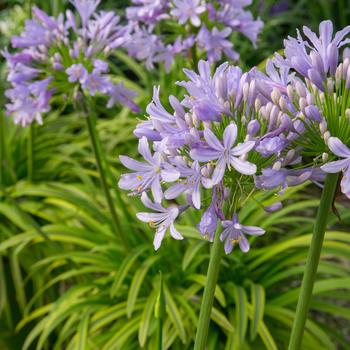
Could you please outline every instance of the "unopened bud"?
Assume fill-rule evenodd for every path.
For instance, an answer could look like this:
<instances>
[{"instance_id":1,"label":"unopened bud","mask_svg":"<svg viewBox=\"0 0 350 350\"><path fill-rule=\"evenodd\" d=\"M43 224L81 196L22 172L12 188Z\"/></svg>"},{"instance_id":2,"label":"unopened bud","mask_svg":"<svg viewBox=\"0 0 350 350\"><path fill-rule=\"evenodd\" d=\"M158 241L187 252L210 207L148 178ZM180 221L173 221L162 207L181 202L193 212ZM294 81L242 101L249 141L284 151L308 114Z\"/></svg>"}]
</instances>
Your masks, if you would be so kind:
<instances>
[{"instance_id":1,"label":"unopened bud","mask_svg":"<svg viewBox=\"0 0 350 350\"><path fill-rule=\"evenodd\" d=\"M294 90L292 86L290 85L288 85L287 88L287 94L290 100L292 101L294 98Z\"/></svg>"},{"instance_id":2,"label":"unopened bud","mask_svg":"<svg viewBox=\"0 0 350 350\"><path fill-rule=\"evenodd\" d=\"M297 81L295 85L296 90L298 95L301 97L306 97L306 90L304 86L301 82Z\"/></svg>"},{"instance_id":3,"label":"unopened bud","mask_svg":"<svg viewBox=\"0 0 350 350\"><path fill-rule=\"evenodd\" d=\"M277 88L273 88L273 90L271 94L271 99L274 103L274 104L278 105L279 104L279 100L281 96L281 95L278 89Z\"/></svg>"},{"instance_id":4,"label":"unopened bud","mask_svg":"<svg viewBox=\"0 0 350 350\"><path fill-rule=\"evenodd\" d=\"M260 128L260 124L258 120L254 119L249 122L247 128L248 135L254 136L255 135L259 132Z\"/></svg>"},{"instance_id":5,"label":"unopened bud","mask_svg":"<svg viewBox=\"0 0 350 350\"><path fill-rule=\"evenodd\" d=\"M329 131L327 131L323 134L323 138L326 144L327 143L328 145L328 140L330 137L331 136Z\"/></svg>"},{"instance_id":6,"label":"unopened bud","mask_svg":"<svg viewBox=\"0 0 350 350\"><path fill-rule=\"evenodd\" d=\"M260 110L261 106L261 100L257 98L255 101L255 111L259 112L258 111Z\"/></svg>"},{"instance_id":7,"label":"unopened bud","mask_svg":"<svg viewBox=\"0 0 350 350\"><path fill-rule=\"evenodd\" d=\"M273 170L279 171L281 169L281 165L282 165L280 161L276 161L272 167Z\"/></svg>"},{"instance_id":8,"label":"unopened bud","mask_svg":"<svg viewBox=\"0 0 350 350\"><path fill-rule=\"evenodd\" d=\"M288 109L286 101L284 97L282 95L279 100L279 103L278 104L280 108L283 112L288 112Z\"/></svg>"},{"instance_id":9,"label":"unopened bud","mask_svg":"<svg viewBox=\"0 0 350 350\"><path fill-rule=\"evenodd\" d=\"M327 80L327 89L328 93L332 93L334 89L334 81L330 78L328 79Z\"/></svg>"},{"instance_id":10,"label":"unopened bud","mask_svg":"<svg viewBox=\"0 0 350 350\"><path fill-rule=\"evenodd\" d=\"M296 150L292 149L288 151L285 157L285 163L288 164L294 159L295 155L295 151Z\"/></svg>"},{"instance_id":11,"label":"unopened bud","mask_svg":"<svg viewBox=\"0 0 350 350\"><path fill-rule=\"evenodd\" d=\"M246 101L248 97L249 89L249 83L247 82L246 81L243 85L243 99Z\"/></svg>"},{"instance_id":12,"label":"unopened bud","mask_svg":"<svg viewBox=\"0 0 350 350\"><path fill-rule=\"evenodd\" d=\"M322 160L323 162L327 162L329 157L328 153L325 153L325 151L322 155Z\"/></svg>"},{"instance_id":13,"label":"unopened bud","mask_svg":"<svg viewBox=\"0 0 350 350\"><path fill-rule=\"evenodd\" d=\"M322 136L327 130L327 122L323 119L319 125L319 128Z\"/></svg>"},{"instance_id":14,"label":"unopened bud","mask_svg":"<svg viewBox=\"0 0 350 350\"><path fill-rule=\"evenodd\" d=\"M345 114L349 121L350 123L350 110L348 107L345 112Z\"/></svg>"}]
</instances>

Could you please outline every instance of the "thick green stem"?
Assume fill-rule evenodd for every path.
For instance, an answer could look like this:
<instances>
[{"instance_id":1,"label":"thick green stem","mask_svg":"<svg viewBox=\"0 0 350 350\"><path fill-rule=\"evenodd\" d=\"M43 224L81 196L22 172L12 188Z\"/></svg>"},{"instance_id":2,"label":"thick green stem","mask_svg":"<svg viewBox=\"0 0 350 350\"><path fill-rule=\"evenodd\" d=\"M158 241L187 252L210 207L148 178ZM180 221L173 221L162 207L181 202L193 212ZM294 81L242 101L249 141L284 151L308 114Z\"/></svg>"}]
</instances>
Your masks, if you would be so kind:
<instances>
[{"instance_id":1,"label":"thick green stem","mask_svg":"<svg viewBox=\"0 0 350 350\"><path fill-rule=\"evenodd\" d=\"M296 312L289 344L288 350L297 350L301 349L301 345L306 321L310 302L312 296L312 292L322 248L328 218L332 205L336 189L337 188L338 174L328 174L325 183L322 193L319 207L313 232L311 243L309 250L303 278L300 291Z\"/></svg>"},{"instance_id":2,"label":"thick green stem","mask_svg":"<svg viewBox=\"0 0 350 350\"><path fill-rule=\"evenodd\" d=\"M28 128L28 134L27 153L27 178L29 182L33 181L34 177L34 149L35 127L33 123L31 123Z\"/></svg>"},{"instance_id":3,"label":"thick green stem","mask_svg":"<svg viewBox=\"0 0 350 350\"><path fill-rule=\"evenodd\" d=\"M201 306L198 324L195 341L194 350L204 350L206 347L210 321L216 285L218 279L221 259L223 252L223 245L220 239L220 235L218 229L215 236L213 245L211 251L208 269L204 291Z\"/></svg>"},{"instance_id":4,"label":"thick green stem","mask_svg":"<svg viewBox=\"0 0 350 350\"><path fill-rule=\"evenodd\" d=\"M163 323L165 312L165 301L164 294L163 279L161 271L160 272L160 288L159 295L158 295L155 307L155 315L157 319L157 337L156 335L157 343L156 341L157 346L156 349L158 350L162 350L163 348Z\"/></svg>"},{"instance_id":5,"label":"thick green stem","mask_svg":"<svg viewBox=\"0 0 350 350\"><path fill-rule=\"evenodd\" d=\"M4 185L5 169L5 144L4 133L5 123L4 116L2 112L0 112L0 186L3 185Z\"/></svg>"},{"instance_id":6,"label":"thick green stem","mask_svg":"<svg viewBox=\"0 0 350 350\"><path fill-rule=\"evenodd\" d=\"M121 239L126 249L128 246L126 237L122 228L118 217L115 208L109 189L106 178L102 159L104 158L101 153L103 149L99 145L98 136L94 121L89 113L84 109L84 116L86 119L90 137L94 153L99 174L102 186L104 193L110 212L112 219L112 224L116 234Z\"/></svg>"}]
</instances>

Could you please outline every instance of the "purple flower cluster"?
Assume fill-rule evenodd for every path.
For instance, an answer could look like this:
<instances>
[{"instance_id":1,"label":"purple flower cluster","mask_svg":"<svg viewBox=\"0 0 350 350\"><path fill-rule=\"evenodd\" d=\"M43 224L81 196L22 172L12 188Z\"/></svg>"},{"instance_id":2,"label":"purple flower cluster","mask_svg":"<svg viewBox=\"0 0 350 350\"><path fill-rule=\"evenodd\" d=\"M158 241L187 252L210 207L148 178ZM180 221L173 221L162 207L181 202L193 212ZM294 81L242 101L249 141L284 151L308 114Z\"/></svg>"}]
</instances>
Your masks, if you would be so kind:
<instances>
[{"instance_id":1,"label":"purple flower cluster","mask_svg":"<svg viewBox=\"0 0 350 350\"><path fill-rule=\"evenodd\" d=\"M109 52L119 47L123 44L127 29L119 24L119 17L112 12L96 12L99 0L72 0L71 2L80 15L80 20L76 18L73 12L68 10L65 18L62 13L56 18L49 16L41 10L35 7L33 9L33 19L27 20L25 24L25 28L21 35L12 38L12 47L18 49L17 53L11 54L6 49L3 53L8 65L8 80L12 87L5 92L10 102L6 106L8 115L13 115L15 124L26 126L34 121L42 124L42 114L49 111L51 98L55 95L66 95L70 92L75 92L80 89L85 91L92 95L98 93L109 97L108 107L111 107L116 101L138 112L138 106L132 101L136 93L124 87L122 83L115 84L108 75L108 64L106 60Z\"/></svg>"},{"instance_id":2,"label":"purple flower cluster","mask_svg":"<svg viewBox=\"0 0 350 350\"><path fill-rule=\"evenodd\" d=\"M210 62L220 61L223 54L233 60L237 60L239 55L233 48L233 44L231 40L231 33L240 32L245 36L256 46L257 37L263 26L263 22L259 19L255 20L251 12L244 9L251 4L251 0L219 0L212 2L201 0L176 0L172 1L160 0L155 1L145 0L133 0L133 5L126 9L126 15L129 22L128 36L123 45L127 50L130 56L144 62L148 69L152 69L155 63L163 62L168 71L176 55L188 56L193 54L192 48L200 50Z\"/></svg>"},{"instance_id":3,"label":"purple flower cluster","mask_svg":"<svg viewBox=\"0 0 350 350\"><path fill-rule=\"evenodd\" d=\"M267 62L264 73L255 68L245 73L238 67L223 63L212 75L210 62L200 61L198 67L199 74L185 69L188 80L177 82L187 91L180 102L174 95L169 97L170 112L161 104L159 87L154 89L153 101L147 107L148 118L137 126L134 133L139 139L139 151L146 162L140 162L121 156L122 163L133 172L122 175L118 186L131 191L131 195L141 195L145 204L146 192L151 192L156 206L147 205L148 209L162 213L138 216L158 228L154 244L157 249L166 231L170 227L171 235L177 239L183 238L174 229L173 223L185 210L202 210L201 219L197 226L202 236L211 241L219 225L223 228L220 239L225 242L225 252L229 254L237 243L243 252L249 251L249 243L245 235L259 236L265 233L260 227L245 226L238 221L239 210L254 193L261 190L283 192L289 187L312 181L322 186L327 173L342 172L341 191L350 198L350 52L346 46L349 42L350 25L333 36L332 22L326 20L320 24L320 37L305 27L304 32L309 41L305 41L298 32L298 39L288 38L285 42L285 56L277 55ZM268 213L283 207L280 201L265 208ZM163 207L163 202L170 203Z\"/></svg>"}]
</instances>

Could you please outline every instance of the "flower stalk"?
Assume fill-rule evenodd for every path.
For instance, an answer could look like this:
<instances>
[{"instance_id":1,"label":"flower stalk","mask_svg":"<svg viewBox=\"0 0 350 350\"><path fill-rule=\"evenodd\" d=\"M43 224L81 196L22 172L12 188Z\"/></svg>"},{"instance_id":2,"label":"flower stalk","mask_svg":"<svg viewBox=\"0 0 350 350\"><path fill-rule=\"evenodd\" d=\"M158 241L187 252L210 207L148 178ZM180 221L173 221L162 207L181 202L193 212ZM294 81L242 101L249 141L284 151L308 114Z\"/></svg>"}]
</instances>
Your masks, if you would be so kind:
<instances>
[{"instance_id":1,"label":"flower stalk","mask_svg":"<svg viewBox=\"0 0 350 350\"><path fill-rule=\"evenodd\" d=\"M111 216L112 220L112 225L115 232L121 240L127 250L128 245L127 240L116 212L107 181L105 173L106 164L104 167L104 163L107 163L106 157L102 154L103 150L100 143L94 120L93 119L93 115L87 106L87 102L84 96L82 94L81 103L82 111L87 123L89 134L91 141L92 146L96 161L97 168L99 173L101 183ZM105 159L105 162L102 160Z\"/></svg>"},{"instance_id":2,"label":"flower stalk","mask_svg":"<svg viewBox=\"0 0 350 350\"><path fill-rule=\"evenodd\" d=\"M5 164L5 144L4 133L5 123L4 116L2 112L0 112L0 186L4 184L4 180Z\"/></svg>"},{"instance_id":3,"label":"flower stalk","mask_svg":"<svg viewBox=\"0 0 350 350\"><path fill-rule=\"evenodd\" d=\"M29 182L32 182L34 178L34 141L35 135L34 124L30 124L28 128L27 155L27 178Z\"/></svg>"},{"instance_id":4,"label":"flower stalk","mask_svg":"<svg viewBox=\"0 0 350 350\"><path fill-rule=\"evenodd\" d=\"M195 341L194 350L204 350L206 346L213 303L215 290L219 274L220 264L221 259L223 252L223 244L220 240L220 230L218 229L215 234L214 241L211 251L207 275L206 284L204 290L201 306L197 330Z\"/></svg>"},{"instance_id":5,"label":"flower stalk","mask_svg":"<svg viewBox=\"0 0 350 350\"><path fill-rule=\"evenodd\" d=\"M310 246L303 278L300 291L296 312L289 344L288 350L300 350L306 321L313 289L313 288L321 253L328 218L332 205L337 186L339 174L328 174L325 183L322 193L319 207L314 227L313 234Z\"/></svg>"}]
</instances>

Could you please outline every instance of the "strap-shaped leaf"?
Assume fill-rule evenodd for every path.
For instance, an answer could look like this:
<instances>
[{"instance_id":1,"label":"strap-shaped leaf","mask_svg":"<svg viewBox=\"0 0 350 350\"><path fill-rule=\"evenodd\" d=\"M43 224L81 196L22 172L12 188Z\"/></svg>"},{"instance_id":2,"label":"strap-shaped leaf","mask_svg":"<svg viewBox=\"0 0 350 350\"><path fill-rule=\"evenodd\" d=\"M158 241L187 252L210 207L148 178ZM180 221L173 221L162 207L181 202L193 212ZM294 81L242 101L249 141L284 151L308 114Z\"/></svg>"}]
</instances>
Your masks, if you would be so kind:
<instances>
[{"instance_id":1,"label":"strap-shaped leaf","mask_svg":"<svg viewBox=\"0 0 350 350\"><path fill-rule=\"evenodd\" d=\"M260 285L253 283L251 285L251 303L253 311L253 316L250 323L250 338L252 342L255 339L258 332L258 329L263 319L265 304L265 289Z\"/></svg>"}]
</instances>

